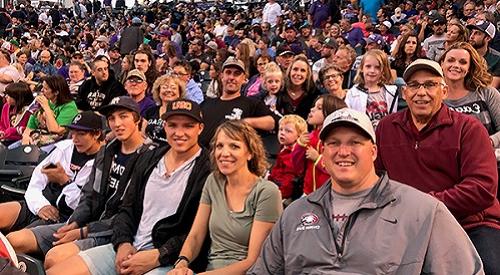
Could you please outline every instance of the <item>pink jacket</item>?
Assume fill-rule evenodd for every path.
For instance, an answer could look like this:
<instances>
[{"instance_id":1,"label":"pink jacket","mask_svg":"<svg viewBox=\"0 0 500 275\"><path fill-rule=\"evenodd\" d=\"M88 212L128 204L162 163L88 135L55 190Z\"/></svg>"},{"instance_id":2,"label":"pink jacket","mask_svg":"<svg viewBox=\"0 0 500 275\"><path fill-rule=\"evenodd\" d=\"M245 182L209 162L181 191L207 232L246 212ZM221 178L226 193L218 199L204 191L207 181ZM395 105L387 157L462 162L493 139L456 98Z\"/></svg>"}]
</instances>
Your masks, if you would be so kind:
<instances>
[{"instance_id":1,"label":"pink jacket","mask_svg":"<svg viewBox=\"0 0 500 275\"><path fill-rule=\"evenodd\" d=\"M13 107L8 104L3 104L0 120L0 131L3 131L4 133L2 140L18 141L22 138L22 134L25 129L31 113L28 112L24 113L23 117L18 121L12 122L10 113Z\"/></svg>"}]
</instances>

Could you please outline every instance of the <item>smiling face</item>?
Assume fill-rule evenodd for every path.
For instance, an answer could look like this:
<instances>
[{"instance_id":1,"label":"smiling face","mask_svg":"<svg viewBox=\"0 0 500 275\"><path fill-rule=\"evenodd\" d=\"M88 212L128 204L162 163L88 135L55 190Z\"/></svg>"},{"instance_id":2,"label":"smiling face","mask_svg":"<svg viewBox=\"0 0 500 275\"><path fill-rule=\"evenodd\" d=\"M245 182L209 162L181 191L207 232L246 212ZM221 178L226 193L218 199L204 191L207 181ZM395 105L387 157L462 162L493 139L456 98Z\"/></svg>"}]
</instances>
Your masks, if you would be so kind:
<instances>
[{"instance_id":1,"label":"smiling face","mask_svg":"<svg viewBox=\"0 0 500 275\"><path fill-rule=\"evenodd\" d=\"M365 83L378 83L380 80L382 76L382 66L378 60L373 56L371 55L367 55L364 60L364 62L361 68L361 69Z\"/></svg>"},{"instance_id":2,"label":"smiling face","mask_svg":"<svg viewBox=\"0 0 500 275\"><path fill-rule=\"evenodd\" d=\"M216 138L214 154L218 169L222 174L226 176L230 176L238 173L242 171L248 170L248 163L251 159L252 155L247 146L242 140L238 140L230 138L224 131L220 131Z\"/></svg>"},{"instance_id":3,"label":"smiling face","mask_svg":"<svg viewBox=\"0 0 500 275\"><path fill-rule=\"evenodd\" d=\"M375 183L373 179L375 172L373 163L377 155L377 147L370 139L363 135L360 129L353 127L348 127L340 126L331 130L323 142L323 162L327 171L330 175L332 180L332 188L337 191L343 190L360 191L368 188Z\"/></svg>"},{"instance_id":4,"label":"smiling face","mask_svg":"<svg viewBox=\"0 0 500 275\"><path fill-rule=\"evenodd\" d=\"M181 91L180 90L179 85L176 84L174 80L169 80L171 81L167 81L159 87L159 96L162 102L164 103L172 101L178 99L180 96Z\"/></svg>"},{"instance_id":5,"label":"smiling face","mask_svg":"<svg viewBox=\"0 0 500 275\"><path fill-rule=\"evenodd\" d=\"M323 79L323 84L327 91L331 94L336 95L337 92L342 89L343 76L341 72L334 69L330 69L324 73Z\"/></svg>"},{"instance_id":6,"label":"smiling face","mask_svg":"<svg viewBox=\"0 0 500 275\"><path fill-rule=\"evenodd\" d=\"M197 121L190 117L183 115L172 115L166 120L164 127L166 134L168 142L172 149L178 153L186 153L192 150L196 150L198 147L198 137L201 133L203 129L203 124Z\"/></svg>"},{"instance_id":7,"label":"smiling face","mask_svg":"<svg viewBox=\"0 0 500 275\"><path fill-rule=\"evenodd\" d=\"M423 124L428 123L431 119L439 110L443 101L447 97L448 91L448 87L442 84L443 80L442 78L425 70L421 70L414 73L407 82L407 86L403 90L403 96L407 103L414 121ZM418 84L425 84L432 87L427 89L423 87L413 88L411 87Z\"/></svg>"},{"instance_id":8,"label":"smiling face","mask_svg":"<svg viewBox=\"0 0 500 275\"><path fill-rule=\"evenodd\" d=\"M461 80L463 81L469 70L470 66L470 55L468 51L464 49L452 49L445 56L441 65L445 76L446 80L456 81Z\"/></svg>"},{"instance_id":9,"label":"smiling face","mask_svg":"<svg viewBox=\"0 0 500 275\"><path fill-rule=\"evenodd\" d=\"M235 67L226 67L222 72L221 79L223 87L223 95L230 96L239 95L240 93L241 87L245 81L246 77L244 72L240 69Z\"/></svg>"},{"instance_id":10,"label":"smiling face","mask_svg":"<svg viewBox=\"0 0 500 275\"><path fill-rule=\"evenodd\" d=\"M290 72L289 76L292 84L296 86L300 86L301 85L306 81L308 75L309 65L305 62L301 60L299 60L291 64Z\"/></svg>"}]
</instances>

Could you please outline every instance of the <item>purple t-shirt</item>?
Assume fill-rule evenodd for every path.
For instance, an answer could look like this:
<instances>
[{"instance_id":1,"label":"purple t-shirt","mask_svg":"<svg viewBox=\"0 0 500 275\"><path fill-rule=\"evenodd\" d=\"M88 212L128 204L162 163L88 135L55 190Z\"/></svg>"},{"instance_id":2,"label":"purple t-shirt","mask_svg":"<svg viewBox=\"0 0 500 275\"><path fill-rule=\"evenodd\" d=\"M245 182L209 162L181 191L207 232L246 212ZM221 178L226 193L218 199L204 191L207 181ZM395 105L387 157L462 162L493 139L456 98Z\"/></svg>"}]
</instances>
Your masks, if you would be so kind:
<instances>
[{"instance_id":1,"label":"purple t-shirt","mask_svg":"<svg viewBox=\"0 0 500 275\"><path fill-rule=\"evenodd\" d=\"M330 14L330 9L328 3L323 3L320 1L315 1L311 6L309 10L309 14L311 14L313 19L313 28L319 28L323 27L321 26L322 22L326 21L328 18Z\"/></svg>"},{"instance_id":2,"label":"purple t-shirt","mask_svg":"<svg viewBox=\"0 0 500 275\"><path fill-rule=\"evenodd\" d=\"M144 117L145 113L146 110L156 105L155 101L150 97L148 96L147 95L144 99L139 102L138 103L141 112L141 116Z\"/></svg>"},{"instance_id":3,"label":"purple t-shirt","mask_svg":"<svg viewBox=\"0 0 500 275\"><path fill-rule=\"evenodd\" d=\"M358 44L363 44L364 40L364 36L362 30L358 28L352 28L351 30L343 34L344 37L348 40L350 44L353 48Z\"/></svg>"}]
</instances>

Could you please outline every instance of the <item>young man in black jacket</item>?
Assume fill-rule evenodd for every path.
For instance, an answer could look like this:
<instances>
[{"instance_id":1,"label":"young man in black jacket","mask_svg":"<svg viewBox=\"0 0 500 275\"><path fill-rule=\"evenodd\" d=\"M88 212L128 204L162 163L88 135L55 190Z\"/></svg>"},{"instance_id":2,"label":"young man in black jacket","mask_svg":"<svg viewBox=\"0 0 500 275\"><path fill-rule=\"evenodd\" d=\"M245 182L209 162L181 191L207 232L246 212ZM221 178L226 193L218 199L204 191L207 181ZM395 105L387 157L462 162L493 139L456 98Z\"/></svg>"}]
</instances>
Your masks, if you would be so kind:
<instances>
[{"instance_id":1,"label":"young man in black jacket","mask_svg":"<svg viewBox=\"0 0 500 275\"><path fill-rule=\"evenodd\" d=\"M183 99L170 102L162 118L165 122L165 130L168 142L167 146L143 154L137 163L122 205L112 224L114 232L111 244L96 247L82 252L77 256L72 257L48 270L46 274L145 274L165 274L175 262L194 219L203 187L210 170L208 152L198 144L198 137L203 129L203 125L200 106L192 101Z\"/></svg>"},{"instance_id":2,"label":"young man in black jacket","mask_svg":"<svg viewBox=\"0 0 500 275\"><path fill-rule=\"evenodd\" d=\"M114 98L111 103L100 111L106 116L109 125L116 138L101 149L97 154L89 177L82 189L82 194L78 205L66 224L62 223L40 226L15 232L10 234L17 234L13 240L12 244L16 251L21 253L40 253L47 254L45 266L49 267L80 251L110 242L112 234L111 222L122 202L123 196L128 187L131 174L140 153L154 148L145 144L139 126L141 119L137 103L127 96Z\"/></svg>"}]
</instances>

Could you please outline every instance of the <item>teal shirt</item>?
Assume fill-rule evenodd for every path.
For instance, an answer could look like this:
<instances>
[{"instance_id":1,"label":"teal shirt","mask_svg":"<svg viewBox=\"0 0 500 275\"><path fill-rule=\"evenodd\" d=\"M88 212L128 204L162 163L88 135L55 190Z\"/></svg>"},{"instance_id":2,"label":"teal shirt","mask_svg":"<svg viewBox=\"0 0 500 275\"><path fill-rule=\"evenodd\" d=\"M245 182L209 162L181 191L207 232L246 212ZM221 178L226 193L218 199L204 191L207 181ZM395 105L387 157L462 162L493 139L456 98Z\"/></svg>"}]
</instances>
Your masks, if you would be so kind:
<instances>
[{"instance_id":1,"label":"teal shirt","mask_svg":"<svg viewBox=\"0 0 500 275\"><path fill-rule=\"evenodd\" d=\"M58 106L56 106L49 101L49 105L55 116L56 122L61 126L65 126L71 124L73 118L77 115L78 111L77 107L74 101L69 102ZM27 128L35 130L39 128L39 122L35 113L30 116L27 126Z\"/></svg>"}]
</instances>

